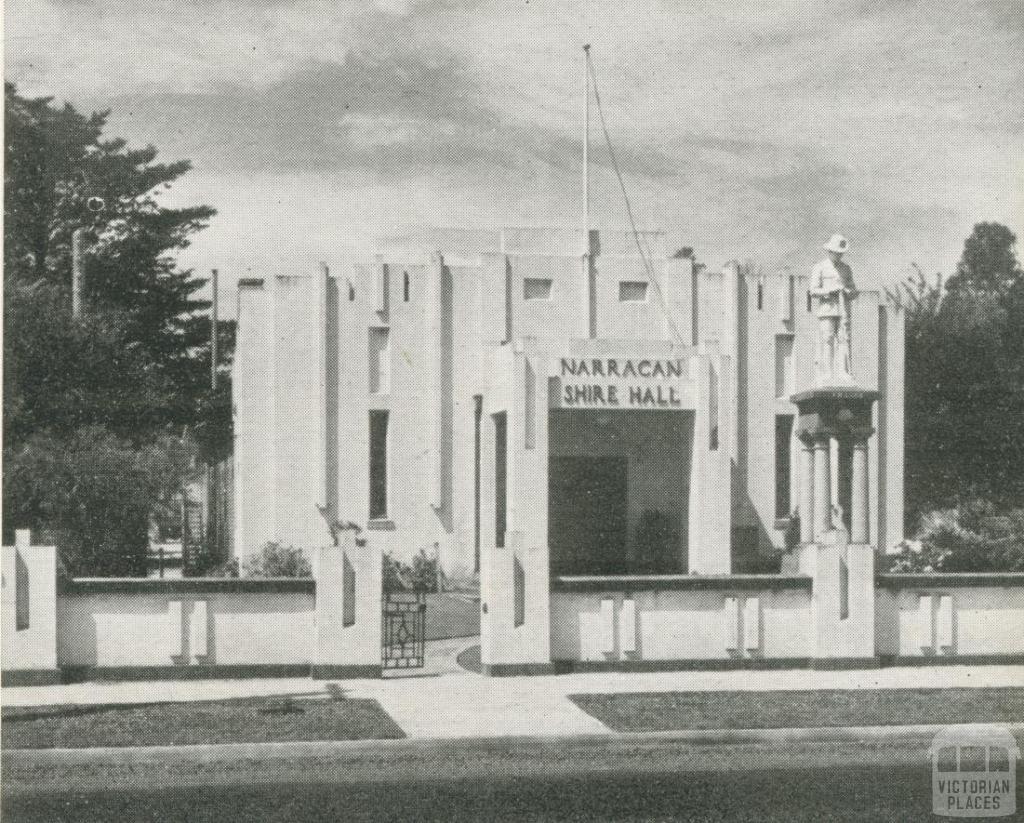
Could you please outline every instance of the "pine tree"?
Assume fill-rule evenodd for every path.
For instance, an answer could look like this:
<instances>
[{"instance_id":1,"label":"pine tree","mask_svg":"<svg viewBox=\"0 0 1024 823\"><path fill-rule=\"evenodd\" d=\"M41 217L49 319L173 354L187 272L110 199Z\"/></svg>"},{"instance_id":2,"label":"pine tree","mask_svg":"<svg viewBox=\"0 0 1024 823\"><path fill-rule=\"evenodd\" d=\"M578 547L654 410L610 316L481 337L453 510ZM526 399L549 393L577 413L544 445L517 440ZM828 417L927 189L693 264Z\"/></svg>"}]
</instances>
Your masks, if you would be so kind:
<instances>
[{"instance_id":1,"label":"pine tree","mask_svg":"<svg viewBox=\"0 0 1024 823\"><path fill-rule=\"evenodd\" d=\"M45 285L70 299L72 234L79 226L88 229L84 297L89 313L115 312L129 344L143 350L159 375L173 386L162 423L189 424L206 388L208 369L209 303L195 297L206 281L178 269L173 255L188 245L190 236L205 227L215 211L207 205L173 210L160 204L158 195L191 168L187 160L168 164L154 162L158 151L152 147L129 149L124 140L102 137L109 111L84 116L68 104L57 109L50 98L24 99L6 84L5 247L5 288ZM230 343L230 326L224 324L225 345Z\"/></svg>"}]
</instances>

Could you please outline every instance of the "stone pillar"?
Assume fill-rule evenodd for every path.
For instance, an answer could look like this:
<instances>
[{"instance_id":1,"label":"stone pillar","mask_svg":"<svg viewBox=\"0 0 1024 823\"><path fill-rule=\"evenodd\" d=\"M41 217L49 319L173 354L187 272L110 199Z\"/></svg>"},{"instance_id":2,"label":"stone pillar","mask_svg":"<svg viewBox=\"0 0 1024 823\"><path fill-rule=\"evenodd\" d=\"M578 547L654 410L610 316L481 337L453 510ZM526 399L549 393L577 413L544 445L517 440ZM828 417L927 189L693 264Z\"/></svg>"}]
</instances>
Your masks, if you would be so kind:
<instances>
[{"instance_id":1,"label":"stone pillar","mask_svg":"<svg viewBox=\"0 0 1024 823\"><path fill-rule=\"evenodd\" d=\"M814 466L813 477L814 499L814 539L819 542L832 528L831 471L830 438L826 435L819 434L814 439Z\"/></svg>"},{"instance_id":2,"label":"stone pillar","mask_svg":"<svg viewBox=\"0 0 1024 823\"><path fill-rule=\"evenodd\" d=\"M807 544L814 541L815 510L814 483L815 474L814 467L814 453L813 442L809 439L801 439L801 477L800 520L800 543Z\"/></svg>"},{"instance_id":3,"label":"stone pillar","mask_svg":"<svg viewBox=\"0 0 1024 823\"><path fill-rule=\"evenodd\" d=\"M869 540L868 435L858 431L854 437L852 448L852 479L851 483L850 542L855 545L867 544Z\"/></svg>"}]
</instances>

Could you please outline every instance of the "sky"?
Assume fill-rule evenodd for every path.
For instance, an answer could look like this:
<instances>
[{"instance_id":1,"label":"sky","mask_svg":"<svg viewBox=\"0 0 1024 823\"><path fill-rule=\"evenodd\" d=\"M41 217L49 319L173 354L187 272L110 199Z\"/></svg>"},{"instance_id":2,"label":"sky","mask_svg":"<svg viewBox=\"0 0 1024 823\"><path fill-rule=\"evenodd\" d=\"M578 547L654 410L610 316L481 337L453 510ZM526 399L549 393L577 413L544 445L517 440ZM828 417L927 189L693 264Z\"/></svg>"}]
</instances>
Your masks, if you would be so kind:
<instances>
[{"instance_id":1,"label":"sky","mask_svg":"<svg viewBox=\"0 0 1024 823\"><path fill-rule=\"evenodd\" d=\"M219 214L182 255L182 265L223 271L227 293L234 278L300 269L368 244L372 237L412 223L474 228L582 224L583 45L590 42L607 123L639 225L666 230L670 247L690 246L712 268L732 259L751 260L766 269L808 270L833 231L850 237L849 262L862 289L893 283L917 263L926 273L951 272L975 222L1002 221L1024 239L1024 5L1018 0L761 0L644 0L212 0L120 0L5 0L5 73L25 95L52 95L84 110L111 109L107 133L159 148L161 160L191 159L194 169L163 196L169 205L210 204ZM591 214L596 227L623 228L628 220L595 115L591 125Z\"/></svg>"}]
</instances>

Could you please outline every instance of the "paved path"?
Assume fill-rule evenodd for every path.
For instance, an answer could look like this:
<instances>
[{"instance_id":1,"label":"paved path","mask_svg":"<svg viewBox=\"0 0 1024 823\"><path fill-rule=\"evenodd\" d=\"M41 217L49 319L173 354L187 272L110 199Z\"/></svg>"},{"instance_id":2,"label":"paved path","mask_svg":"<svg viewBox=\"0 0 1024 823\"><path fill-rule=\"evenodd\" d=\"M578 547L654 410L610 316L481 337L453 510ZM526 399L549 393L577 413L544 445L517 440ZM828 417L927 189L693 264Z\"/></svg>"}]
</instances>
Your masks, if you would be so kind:
<instances>
[{"instance_id":1,"label":"paved path","mask_svg":"<svg viewBox=\"0 0 1024 823\"><path fill-rule=\"evenodd\" d=\"M701 671L651 673L595 673L488 679L460 668L455 656L479 642L474 638L428 643L427 667L403 677L319 682L307 678L92 683L53 686L4 688L0 697L5 706L35 706L65 704L107 704L209 700L280 695L326 697L340 687L347 696L376 699L411 738L451 739L465 737L546 736L607 734L608 728L578 708L567 696L576 693L830 689L855 689L1008 687L1024 685L1024 666L954 666L890 668L843 671L782 670L709 672Z\"/></svg>"}]
</instances>

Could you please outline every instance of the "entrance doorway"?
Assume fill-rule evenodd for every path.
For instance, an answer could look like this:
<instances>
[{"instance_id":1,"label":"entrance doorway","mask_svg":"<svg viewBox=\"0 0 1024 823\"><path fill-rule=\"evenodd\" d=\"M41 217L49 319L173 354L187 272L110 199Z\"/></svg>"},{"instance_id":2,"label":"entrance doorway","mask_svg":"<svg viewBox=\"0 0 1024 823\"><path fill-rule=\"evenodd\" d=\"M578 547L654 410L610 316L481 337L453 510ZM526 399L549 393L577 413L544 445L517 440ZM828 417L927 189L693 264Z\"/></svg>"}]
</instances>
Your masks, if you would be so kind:
<instances>
[{"instance_id":1,"label":"entrance doorway","mask_svg":"<svg viewBox=\"0 0 1024 823\"><path fill-rule=\"evenodd\" d=\"M628 569L627 547L628 501L627 458L618 456L584 456L556 457L552 456L549 465L549 537L552 573L556 575L581 574L625 574Z\"/></svg>"}]
</instances>

